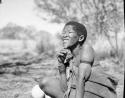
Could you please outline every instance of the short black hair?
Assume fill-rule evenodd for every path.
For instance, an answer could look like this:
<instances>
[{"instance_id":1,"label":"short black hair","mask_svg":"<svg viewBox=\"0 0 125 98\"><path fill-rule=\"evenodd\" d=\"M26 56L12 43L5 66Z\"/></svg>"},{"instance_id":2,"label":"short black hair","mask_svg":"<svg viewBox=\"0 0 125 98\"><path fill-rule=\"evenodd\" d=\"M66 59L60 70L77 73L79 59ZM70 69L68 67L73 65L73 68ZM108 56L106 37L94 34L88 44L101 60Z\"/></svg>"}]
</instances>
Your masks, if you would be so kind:
<instances>
[{"instance_id":1,"label":"short black hair","mask_svg":"<svg viewBox=\"0 0 125 98\"><path fill-rule=\"evenodd\" d=\"M73 26L73 28L77 33L79 36L84 35L84 39L82 43L83 44L87 37L87 32L86 27L82 24L75 21L70 21L66 23L65 26L69 25Z\"/></svg>"}]
</instances>

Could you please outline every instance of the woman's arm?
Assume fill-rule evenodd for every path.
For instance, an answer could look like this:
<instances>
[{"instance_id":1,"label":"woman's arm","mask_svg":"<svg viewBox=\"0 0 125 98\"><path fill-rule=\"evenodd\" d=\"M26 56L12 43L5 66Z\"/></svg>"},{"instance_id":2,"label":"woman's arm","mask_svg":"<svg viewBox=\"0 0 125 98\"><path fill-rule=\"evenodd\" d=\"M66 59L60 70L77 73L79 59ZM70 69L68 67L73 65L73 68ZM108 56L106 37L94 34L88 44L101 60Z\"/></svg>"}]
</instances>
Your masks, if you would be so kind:
<instances>
[{"instance_id":1,"label":"woman's arm","mask_svg":"<svg viewBox=\"0 0 125 98\"><path fill-rule=\"evenodd\" d=\"M88 45L84 45L83 50L82 48L82 52L80 58L80 64L78 68L78 78L77 83L76 94L76 98L84 98L85 86L85 82L89 77L91 73L91 67L94 60L94 51L92 47Z\"/></svg>"},{"instance_id":2,"label":"woman's arm","mask_svg":"<svg viewBox=\"0 0 125 98\"><path fill-rule=\"evenodd\" d=\"M91 72L91 65L90 64L82 63L79 65L78 75L77 86L76 90L77 88L76 93L76 98L84 98L83 95L84 97L85 86L85 82L86 80L89 76Z\"/></svg>"},{"instance_id":3,"label":"woman's arm","mask_svg":"<svg viewBox=\"0 0 125 98\"><path fill-rule=\"evenodd\" d=\"M67 85L66 72L66 68L64 64L62 64L57 68L59 69L60 77L60 81L62 90L65 91L67 90Z\"/></svg>"}]
</instances>

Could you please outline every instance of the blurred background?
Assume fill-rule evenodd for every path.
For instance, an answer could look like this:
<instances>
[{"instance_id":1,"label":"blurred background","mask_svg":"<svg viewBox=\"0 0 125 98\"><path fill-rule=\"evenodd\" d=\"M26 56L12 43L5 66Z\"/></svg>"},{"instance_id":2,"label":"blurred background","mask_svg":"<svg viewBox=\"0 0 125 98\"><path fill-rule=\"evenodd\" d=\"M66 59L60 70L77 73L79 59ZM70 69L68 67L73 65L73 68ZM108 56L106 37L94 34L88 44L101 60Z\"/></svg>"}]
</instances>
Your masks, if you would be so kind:
<instances>
[{"instance_id":1,"label":"blurred background","mask_svg":"<svg viewBox=\"0 0 125 98\"><path fill-rule=\"evenodd\" d=\"M125 43L124 20L124 0L0 0L0 59L0 91L0 98L31 98L30 93L31 88L33 87L42 76L49 75L56 75L57 71L56 64L57 66L56 57L56 53L61 47L61 40L60 34L62 31L64 24L69 21L74 20L84 24L86 26L88 33L88 40L93 47L95 51L96 56L95 63L100 65L104 69L106 73L110 74L118 78L119 82L116 90L118 94L118 98L123 98L124 73L125 59Z\"/></svg>"}]
</instances>

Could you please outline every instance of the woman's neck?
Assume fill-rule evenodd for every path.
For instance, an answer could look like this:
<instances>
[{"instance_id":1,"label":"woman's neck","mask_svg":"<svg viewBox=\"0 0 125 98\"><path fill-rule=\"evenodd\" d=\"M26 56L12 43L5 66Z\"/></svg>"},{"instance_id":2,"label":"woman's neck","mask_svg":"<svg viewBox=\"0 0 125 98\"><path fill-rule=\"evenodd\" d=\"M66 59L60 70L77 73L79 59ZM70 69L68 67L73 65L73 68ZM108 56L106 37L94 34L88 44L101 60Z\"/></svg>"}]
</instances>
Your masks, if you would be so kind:
<instances>
[{"instance_id":1,"label":"woman's neck","mask_svg":"<svg viewBox=\"0 0 125 98\"><path fill-rule=\"evenodd\" d=\"M77 57L75 56L79 55L80 50L82 46L80 44L76 44L78 45L73 49L71 51L74 57Z\"/></svg>"}]
</instances>

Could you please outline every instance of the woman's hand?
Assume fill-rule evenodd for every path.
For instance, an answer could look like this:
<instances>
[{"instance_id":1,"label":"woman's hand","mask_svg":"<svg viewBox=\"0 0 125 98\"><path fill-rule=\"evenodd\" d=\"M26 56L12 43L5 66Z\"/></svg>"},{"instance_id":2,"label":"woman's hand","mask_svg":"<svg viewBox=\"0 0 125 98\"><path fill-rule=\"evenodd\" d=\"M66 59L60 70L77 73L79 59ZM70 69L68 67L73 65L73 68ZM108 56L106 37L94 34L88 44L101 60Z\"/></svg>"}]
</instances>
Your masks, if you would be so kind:
<instances>
[{"instance_id":1,"label":"woman's hand","mask_svg":"<svg viewBox=\"0 0 125 98\"><path fill-rule=\"evenodd\" d=\"M62 64L64 64L69 63L69 62L73 57L72 53L71 52L69 49L62 49L57 55L58 62Z\"/></svg>"}]
</instances>

